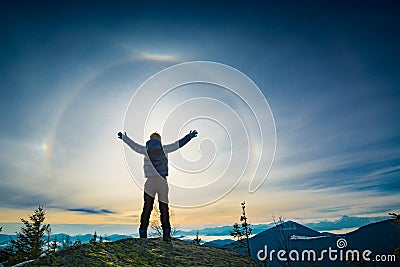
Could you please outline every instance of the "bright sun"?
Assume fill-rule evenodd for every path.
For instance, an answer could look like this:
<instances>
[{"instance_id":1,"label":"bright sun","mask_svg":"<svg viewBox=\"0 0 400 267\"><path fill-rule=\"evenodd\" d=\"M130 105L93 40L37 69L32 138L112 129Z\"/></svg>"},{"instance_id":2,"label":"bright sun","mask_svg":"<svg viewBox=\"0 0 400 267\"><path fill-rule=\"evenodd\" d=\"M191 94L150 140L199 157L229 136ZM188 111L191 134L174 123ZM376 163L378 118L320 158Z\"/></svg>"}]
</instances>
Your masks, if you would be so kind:
<instances>
[{"instance_id":1,"label":"bright sun","mask_svg":"<svg viewBox=\"0 0 400 267\"><path fill-rule=\"evenodd\" d=\"M42 146L43 151L47 153L48 153L49 149L49 145L47 143L43 143Z\"/></svg>"}]
</instances>

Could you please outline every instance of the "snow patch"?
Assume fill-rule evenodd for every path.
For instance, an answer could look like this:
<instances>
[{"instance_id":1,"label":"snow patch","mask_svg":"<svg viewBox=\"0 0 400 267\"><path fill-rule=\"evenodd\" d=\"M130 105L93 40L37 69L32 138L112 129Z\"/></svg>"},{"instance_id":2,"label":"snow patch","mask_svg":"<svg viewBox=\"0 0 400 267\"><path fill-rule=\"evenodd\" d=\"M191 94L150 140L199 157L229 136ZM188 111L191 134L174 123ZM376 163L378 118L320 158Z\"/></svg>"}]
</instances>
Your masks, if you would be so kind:
<instances>
[{"instance_id":1,"label":"snow patch","mask_svg":"<svg viewBox=\"0 0 400 267\"><path fill-rule=\"evenodd\" d=\"M326 236L315 236L309 237L311 236L305 236L291 235L290 240L309 240L323 238L328 237Z\"/></svg>"}]
</instances>

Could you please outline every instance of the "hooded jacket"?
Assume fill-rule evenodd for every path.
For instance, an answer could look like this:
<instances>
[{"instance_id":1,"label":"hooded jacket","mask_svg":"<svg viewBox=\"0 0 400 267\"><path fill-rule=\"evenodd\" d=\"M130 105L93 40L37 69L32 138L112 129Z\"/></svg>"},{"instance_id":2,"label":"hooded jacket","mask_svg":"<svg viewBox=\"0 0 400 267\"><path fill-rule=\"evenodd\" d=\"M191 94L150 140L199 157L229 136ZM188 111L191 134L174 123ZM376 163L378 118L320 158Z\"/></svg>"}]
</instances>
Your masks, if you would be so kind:
<instances>
[{"instance_id":1,"label":"hooded jacket","mask_svg":"<svg viewBox=\"0 0 400 267\"><path fill-rule=\"evenodd\" d=\"M146 146L143 146L135 142L126 135L122 135L122 140L130 147L136 152L144 155L144 165L143 163L144 174L146 178L154 177L158 176L167 177L168 175L168 154L175 151L183 146L188 143L191 139L189 133L186 136L179 140L171 144L165 145L163 146L161 142L155 139L151 139L146 142Z\"/></svg>"}]
</instances>

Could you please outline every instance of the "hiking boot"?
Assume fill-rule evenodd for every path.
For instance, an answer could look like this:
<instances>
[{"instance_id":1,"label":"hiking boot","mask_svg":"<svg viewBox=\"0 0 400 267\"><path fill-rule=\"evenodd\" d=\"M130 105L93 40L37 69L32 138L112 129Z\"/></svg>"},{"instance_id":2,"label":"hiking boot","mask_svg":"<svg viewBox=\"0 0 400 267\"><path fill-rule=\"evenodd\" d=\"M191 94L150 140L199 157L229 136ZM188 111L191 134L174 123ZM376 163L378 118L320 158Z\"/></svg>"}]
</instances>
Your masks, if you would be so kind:
<instances>
[{"instance_id":1,"label":"hiking boot","mask_svg":"<svg viewBox=\"0 0 400 267\"><path fill-rule=\"evenodd\" d=\"M170 242L171 242L172 239L170 235L163 235L163 241Z\"/></svg>"},{"instance_id":2,"label":"hiking boot","mask_svg":"<svg viewBox=\"0 0 400 267\"><path fill-rule=\"evenodd\" d=\"M163 229L163 241L170 242L171 242L171 238L172 239L170 234L171 232L171 230L169 229Z\"/></svg>"},{"instance_id":3,"label":"hiking boot","mask_svg":"<svg viewBox=\"0 0 400 267\"><path fill-rule=\"evenodd\" d=\"M139 229L139 232L140 238L147 238L147 230L145 229Z\"/></svg>"}]
</instances>

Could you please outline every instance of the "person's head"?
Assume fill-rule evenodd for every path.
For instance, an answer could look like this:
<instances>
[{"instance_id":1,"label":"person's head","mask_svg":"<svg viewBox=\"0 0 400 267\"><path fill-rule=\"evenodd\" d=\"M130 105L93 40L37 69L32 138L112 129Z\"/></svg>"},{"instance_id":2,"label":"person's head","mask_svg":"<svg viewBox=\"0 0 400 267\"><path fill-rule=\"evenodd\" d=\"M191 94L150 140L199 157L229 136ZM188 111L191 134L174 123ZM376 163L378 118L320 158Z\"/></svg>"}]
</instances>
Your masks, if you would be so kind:
<instances>
[{"instance_id":1,"label":"person's head","mask_svg":"<svg viewBox=\"0 0 400 267\"><path fill-rule=\"evenodd\" d=\"M161 143L161 137L159 133L155 132L150 135L150 139L154 139L160 141Z\"/></svg>"}]
</instances>

